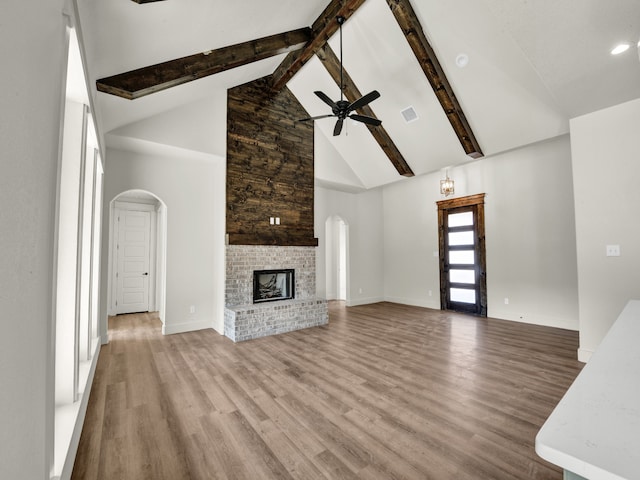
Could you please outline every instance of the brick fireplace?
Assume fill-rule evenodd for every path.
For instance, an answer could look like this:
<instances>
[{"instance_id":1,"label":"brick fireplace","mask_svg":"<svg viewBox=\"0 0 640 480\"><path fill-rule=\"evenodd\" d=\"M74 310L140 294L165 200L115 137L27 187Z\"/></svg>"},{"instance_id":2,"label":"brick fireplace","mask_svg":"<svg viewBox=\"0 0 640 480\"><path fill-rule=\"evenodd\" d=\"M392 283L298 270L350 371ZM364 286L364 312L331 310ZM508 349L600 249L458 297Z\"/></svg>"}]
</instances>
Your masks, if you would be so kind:
<instances>
[{"instance_id":1,"label":"brick fireplace","mask_svg":"<svg viewBox=\"0 0 640 480\"><path fill-rule=\"evenodd\" d=\"M328 323L327 301L316 297L316 268L315 259L318 240L314 235L314 122L296 122L309 115L286 86L274 92L270 79L266 77L229 89L227 93L226 250L225 335L236 342L321 325ZM271 277L263 280L266 301L253 302L254 271L279 270L294 270L292 277L295 281L290 298L271 300L281 290L286 290L281 275L272 280L278 285L270 292Z\"/></svg>"},{"instance_id":2,"label":"brick fireplace","mask_svg":"<svg viewBox=\"0 0 640 480\"><path fill-rule=\"evenodd\" d=\"M327 324L328 320L327 304L326 300L316 298L316 282L315 247L234 245L227 245L226 250L225 326L225 335L236 342ZM254 271L279 270L294 270L295 288L295 298L254 304Z\"/></svg>"}]
</instances>

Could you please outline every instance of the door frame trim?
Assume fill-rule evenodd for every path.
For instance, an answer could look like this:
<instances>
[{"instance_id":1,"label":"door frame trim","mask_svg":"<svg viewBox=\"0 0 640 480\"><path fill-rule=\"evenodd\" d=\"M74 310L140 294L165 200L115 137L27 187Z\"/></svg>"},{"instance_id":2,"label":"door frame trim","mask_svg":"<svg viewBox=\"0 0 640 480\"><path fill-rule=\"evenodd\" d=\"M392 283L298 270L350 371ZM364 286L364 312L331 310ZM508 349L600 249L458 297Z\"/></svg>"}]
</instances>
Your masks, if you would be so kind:
<instances>
[{"instance_id":1,"label":"door frame trim","mask_svg":"<svg viewBox=\"0 0 640 480\"><path fill-rule=\"evenodd\" d=\"M350 256L349 243L349 224L345 218L338 214L332 214L327 217L325 221L325 292L327 299L332 300L344 300L347 306L351 306L350 276L349 261ZM339 227L341 223L344 225L345 238L344 239L344 254L345 258L344 269L344 284L345 298L340 298L340 286L341 282L339 277L340 263L339 254L341 250L340 242Z\"/></svg>"},{"instance_id":2,"label":"door frame trim","mask_svg":"<svg viewBox=\"0 0 640 480\"><path fill-rule=\"evenodd\" d=\"M479 277L479 291L480 310L477 314L486 318L487 314L486 260L485 227L484 205L485 193L481 193L473 195L438 201L436 202L438 207L439 263L440 285L440 295L441 309L444 310L447 304L446 297L446 286L447 282L445 268L445 259L446 253L445 249L444 226L444 215L450 210L465 207L476 207L477 219L477 230L478 234L477 241L475 245L476 258L481 270Z\"/></svg>"}]
</instances>

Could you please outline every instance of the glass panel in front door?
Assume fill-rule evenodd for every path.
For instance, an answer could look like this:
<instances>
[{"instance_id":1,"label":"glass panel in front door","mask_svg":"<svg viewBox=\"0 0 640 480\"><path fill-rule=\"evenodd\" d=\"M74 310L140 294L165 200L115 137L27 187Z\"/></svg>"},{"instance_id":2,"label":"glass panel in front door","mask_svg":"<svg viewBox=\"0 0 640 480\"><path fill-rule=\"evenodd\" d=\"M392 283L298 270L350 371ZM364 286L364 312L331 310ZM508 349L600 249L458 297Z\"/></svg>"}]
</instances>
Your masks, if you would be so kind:
<instances>
[{"instance_id":1,"label":"glass panel in front door","mask_svg":"<svg viewBox=\"0 0 640 480\"><path fill-rule=\"evenodd\" d=\"M459 208L446 214L445 235L445 247L446 303L445 308L451 310L472 313L480 313L480 297L478 277L480 273L477 251L477 241L478 237L475 206Z\"/></svg>"}]
</instances>

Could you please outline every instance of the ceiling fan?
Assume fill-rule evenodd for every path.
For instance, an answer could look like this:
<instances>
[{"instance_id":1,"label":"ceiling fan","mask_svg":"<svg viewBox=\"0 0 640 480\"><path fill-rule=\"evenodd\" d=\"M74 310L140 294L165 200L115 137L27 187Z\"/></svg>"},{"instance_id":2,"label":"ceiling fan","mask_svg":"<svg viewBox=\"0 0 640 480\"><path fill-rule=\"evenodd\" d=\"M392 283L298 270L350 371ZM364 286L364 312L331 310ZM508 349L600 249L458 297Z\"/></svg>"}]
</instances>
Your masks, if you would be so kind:
<instances>
[{"instance_id":1,"label":"ceiling fan","mask_svg":"<svg viewBox=\"0 0 640 480\"><path fill-rule=\"evenodd\" d=\"M334 128L333 135L337 137L341 133L344 120L348 118L357 121L374 126L378 126L382 123L379 119L367 116L351 113L380 97L380 93L374 90L351 103L343 98L343 93L344 87L343 83L342 40L342 26L345 21L344 17L338 15L337 20L339 25L340 39L340 100L335 102L327 95L321 91L314 92L321 100L331 107L333 113L329 114L300 119L299 121L306 121L332 117L338 117Z\"/></svg>"}]
</instances>

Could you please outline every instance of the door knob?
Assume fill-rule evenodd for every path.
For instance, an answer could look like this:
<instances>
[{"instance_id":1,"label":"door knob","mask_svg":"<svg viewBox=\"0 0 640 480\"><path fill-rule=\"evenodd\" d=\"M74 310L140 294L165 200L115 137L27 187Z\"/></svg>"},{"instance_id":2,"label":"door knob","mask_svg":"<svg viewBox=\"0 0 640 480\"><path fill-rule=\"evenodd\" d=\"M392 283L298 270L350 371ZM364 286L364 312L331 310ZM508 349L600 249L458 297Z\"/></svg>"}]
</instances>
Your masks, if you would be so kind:
<instances>
[{"instance_id":1,"label":"door knob","mask_svg":"<svg viewBox=\"0 0 640 480\"><path fill-rule=\"evenodd\" d=\"M147 276L148 274L148 272L146 272L141 275Z\"/></svg>"}]
</instances>

